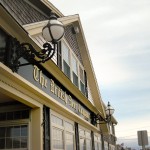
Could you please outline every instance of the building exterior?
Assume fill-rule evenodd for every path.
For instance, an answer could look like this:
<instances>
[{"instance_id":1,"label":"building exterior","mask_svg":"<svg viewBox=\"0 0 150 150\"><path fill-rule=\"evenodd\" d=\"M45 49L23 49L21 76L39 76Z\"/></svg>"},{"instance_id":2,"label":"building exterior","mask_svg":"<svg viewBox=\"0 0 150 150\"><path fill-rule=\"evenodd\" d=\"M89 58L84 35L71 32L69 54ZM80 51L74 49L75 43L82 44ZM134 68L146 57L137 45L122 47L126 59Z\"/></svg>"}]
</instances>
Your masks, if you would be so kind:
<instances>
[{"instance_id":1,"label":"building exterior","mask_svg":"<svg viewBox=\"0 0 150 150\"><path fill-rule=\"evenodd\" d=\"M114 126L117 122L113 116L111 118L111 122L108 124L99 119L102 124L97 124L97 114L99 114L101 119L106 117L105 110L106 106L102 101L88 50L81 23L78 15L65 16L47 0L1 0L0 3L0 65L0 150L12 149L15 150L64 150L114 150L116 145L115 131ZM21 64L32 62L28 65L17 67L12 64L20 47L21 43L28 43L33 46L36 51L41 50L44 43L46 42L42 36L42 29L48 21L50 12L54 12L57 16L58 20L62 22L65 28L65 35L61 41L57 44L57 50L52 59L44 63L36 63L24 57L19 59Z\"/></svg>"}]
</instances>

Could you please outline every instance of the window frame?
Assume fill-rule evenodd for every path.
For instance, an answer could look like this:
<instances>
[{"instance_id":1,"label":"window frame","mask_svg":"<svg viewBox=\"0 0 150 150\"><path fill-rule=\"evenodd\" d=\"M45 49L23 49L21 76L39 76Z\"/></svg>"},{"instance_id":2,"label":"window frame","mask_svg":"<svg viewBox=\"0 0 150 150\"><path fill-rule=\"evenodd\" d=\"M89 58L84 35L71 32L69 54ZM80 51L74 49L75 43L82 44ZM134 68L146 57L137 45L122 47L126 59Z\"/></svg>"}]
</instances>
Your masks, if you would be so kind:
<instances>
[{"instance_id":1,"label":"window frame","mask_svg":"<svg viewBox=\"0 0 150 150\"><path fill-rule=\"evenodd\" d=\"M80 139L81 138L83 138L85 141L85 150L87 150L87 140L90 140L90 145L92 150L92 142L91 131L86 128L85 128L80 125L79 126L79 146L81 146ZM84 135L82 134L80 134L80 130L83 130L84 131ZM87 136L86 133L89 133L90 135L90 137ZM81 150L81 149L80 148L80 150Z\"/></svg>"},{"instance_id":2,"label":"window frame","mask_svg":"<svg viewBox=\"0 0 150 150\"><path fill-rule=\"evenodd\" d=\"M51 117L54 116L58 118L62 119L63 123L61 127L61 125L58 125L52 122L52 118L50 123L51 131L50 135L52 140L51 141L51 149L56 150L66 150L66 146L67 142L66 144L67 139L66 138L66 134L68 133L72 135L73 135L73 146L74 150L76 150L75 137L75 129L74 122L71 120L70 120L67 118L51 110L50 115ZM53 148L53 128L56 128L62 131L63 131L63 136L64 142L63 140L64 149L57 149ZM73 126L73 130L69 130L65 125L65 121L66 122L72 125Z\"/></svg>"},{"instance_id":3,"label":"window frame","mask_svg":"<svg viewBox=\"0 0 150 150\"><path fill-rule=\"evenodd\" d=\"M70 47L66 40L64 39L63 38L61 45L63 45L63 44L68 48L69 52L69 57L70 55L69 60L69 64L68 64L70 68L70 79L73 84L80 90L82 94L86 95L86 92L85 87L86 89L85 85L86 87L85 83L86 85L85 81L86 83L85 79L85 75L84 71L85 71L83 66L79 60L76 55ZM65 61L64 58L64 50L62 50L62 71L65 73L64 70L64 63L63 61ZM77 70L77 74L76 72L74 72L72 60L74 59L76 62L77 67L76 65ZM76 85L74 82L73 72L77 77L78 81ZM80 69L81 67L83 78L83 79L80 78ZM84 92L81 87L81 81L84 87ZM66 76L68 77L67 74ZM61 47L62 49L62 46Z\"/></svg>"},{"instance_id":4,"label":"window frame","mask_svg":"<svg viewBox=\"0 0 150 150\"><path fill-rule=\"evenodd\" d=\"M62 61L61 59L62 63L62 70L65 75L69 78L71 79L71 53L70 55L71 51L69 45L67 43L67 41L66 43L63 39L61 43L62 57ZM68 62L64 59L65 57L63 56L65 56L63 48L63 44L68 50ZM65 62L67 64L70 69L69 77L66 73L65 70L64 66L65 68L64 63Z\"/></svg>"},{"instance_id":5,"label":"window frame","mask_svg":"<svg viewBox=\"0 0 150 150\"><path fill-rule=\"evenodd\" d=\"M102 138L100 134L96 133L94 133L94 146L96 142L97 144L98 150L102 150ZM97 138L98 139L95 138L96 136ZM100 148L99 146L100 144Z\"/></svg>"}]
</instances>

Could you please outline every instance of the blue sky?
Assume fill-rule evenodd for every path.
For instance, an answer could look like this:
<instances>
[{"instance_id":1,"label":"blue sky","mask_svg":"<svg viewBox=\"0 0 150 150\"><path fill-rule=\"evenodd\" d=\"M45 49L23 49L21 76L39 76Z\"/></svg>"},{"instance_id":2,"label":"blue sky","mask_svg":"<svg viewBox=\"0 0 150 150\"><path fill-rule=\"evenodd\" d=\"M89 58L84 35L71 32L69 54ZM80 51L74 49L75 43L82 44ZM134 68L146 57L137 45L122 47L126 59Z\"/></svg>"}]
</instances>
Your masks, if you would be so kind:
<instances>
[{"instance_id":1,"label":"blue sky","mask_svg":"<svg viewBox=\"0 0 150 150\"><path fill-rule=\"evenodd\" d=\"M118 121L118 125L116 127L116 134L118 138L118 143L124 142L126 146L137 146L137 130L147 130L150 137L150 1L148 0L87 0L50 0L64 15L68 15L79 14L92 60L95 72L98 82L103 100L106 104L109 100L116 110L114 115Z\"/></svg>"}]
</instances>

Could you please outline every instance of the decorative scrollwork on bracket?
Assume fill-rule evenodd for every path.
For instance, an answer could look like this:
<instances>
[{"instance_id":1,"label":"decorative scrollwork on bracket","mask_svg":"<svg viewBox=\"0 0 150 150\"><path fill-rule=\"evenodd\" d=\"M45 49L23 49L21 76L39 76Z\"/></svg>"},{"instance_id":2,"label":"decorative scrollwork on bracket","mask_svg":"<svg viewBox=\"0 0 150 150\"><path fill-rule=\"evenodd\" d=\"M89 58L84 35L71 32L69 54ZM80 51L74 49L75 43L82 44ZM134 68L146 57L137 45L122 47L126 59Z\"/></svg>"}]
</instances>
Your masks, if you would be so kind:
<instances>
[{"instance_id":1,"label":"decorative scrollwork on bracket","mask_svg":"<svg viewBox=\"0 0 150 150\"><path fill-rule=\"evenodd\" d=\"M50 59L54 56L56 47L56 43L52 43L52 44L48 43L44 43L43 45L43 49L42 49L39 51L35 50L33 46L29 43L21 43L20 45L20 42L13 38L11 41L11 49L10 47L11 61L9 63L9 67L11 68L13 72L17 72L18 68L21 66L29 65L31 64L44 63ZM21 64L20 60L18 59L22 58L22 57L29 61L28 63ZM35 59L37 56L38 60ZM51 45L53 44L53 46Z\"/></svg>"}]
</instances>

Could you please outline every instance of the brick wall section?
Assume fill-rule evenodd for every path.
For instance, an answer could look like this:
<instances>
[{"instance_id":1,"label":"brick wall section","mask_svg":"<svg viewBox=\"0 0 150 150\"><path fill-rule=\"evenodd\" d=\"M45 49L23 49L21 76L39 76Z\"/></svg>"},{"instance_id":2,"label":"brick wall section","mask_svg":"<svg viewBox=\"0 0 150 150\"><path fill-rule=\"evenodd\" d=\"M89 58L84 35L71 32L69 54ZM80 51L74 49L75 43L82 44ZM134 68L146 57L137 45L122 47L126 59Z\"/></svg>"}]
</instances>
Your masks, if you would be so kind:
<instances>
[{"instance_id":1,"label":"brick wall section","mask_svg":"<svg viewBox=\"0 0 150 150\"><path fill-rule=\"evenodd\" d=\"M77 40L76 35L77 34L73 34L72 31L73 25L69 25L65 27L65 38L69 44L71 48L74 52L81 63L83 66L83 62L81 56L80 51Z\"/></svg>"},{"instance_id":2,"label":"brick wall section","mask_svg":"<svg viewBox=\"0 0 150 150\"><path fill-rule=\"evenodd\" d=\"M27 3L23 0L1 0L2 5L6 8L11 15L22 25L28 24L41 21L49 19L46 17L41 13Z\"/></svg>"}]
</instances>

